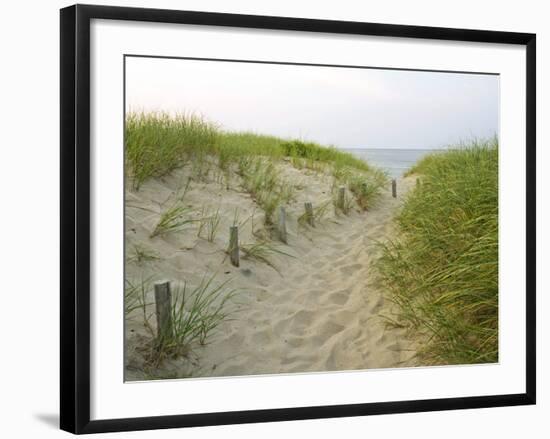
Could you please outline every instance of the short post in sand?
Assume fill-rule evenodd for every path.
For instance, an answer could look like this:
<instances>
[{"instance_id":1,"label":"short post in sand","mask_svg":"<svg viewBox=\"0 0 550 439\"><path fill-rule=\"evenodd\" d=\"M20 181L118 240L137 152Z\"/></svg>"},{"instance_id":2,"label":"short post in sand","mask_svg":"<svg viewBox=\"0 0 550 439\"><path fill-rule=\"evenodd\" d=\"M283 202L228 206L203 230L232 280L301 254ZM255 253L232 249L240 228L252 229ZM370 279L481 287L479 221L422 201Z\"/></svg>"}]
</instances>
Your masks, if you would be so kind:
<instances>
[{"instance_id":1,"label":"short post in sand","mask_svg":"<svg viewBox=\"0 0 550 439\"><path fill-rule=\"evenodd\" d=\"M420 187L420 180L417 176L416 181L416 186L417 188Z\"/></svg>"},{"instance_id":2,"label":"short post in sand","mask_svg":"<svg viewBox=\"0 0 550 439\"><path fill-rule=\"evenodd\" d=\"M230 230L229 249L228 248L231 264L239 268L239 254L238 231L238 226L230 226Z\"/></svg>"},{"instance_id":3,"label":"short post in sand","mask_svg":"<svg viewBox=\"0 0 550 439\"><path fill-rule=\"evenodd\" d=\"M154 284L154 289L156 310L157 330L157 342L162 345L165 340L173 335L173 331L172 312L171 308L172 304L171 296L170 281L161 281Z\"/></svg>"},{"instance_id":4,"label":"short post in sand","mask_svg":"<svg viewBox=\"0 0 550 439\"><path fill-rule=\"evenodd\" d=\"M310 202L305 202L304 204L306 215L306 219L309 225L313 227L314 227L314 219L312 203Z\"/></svg>"},{"instance_id":5,"label":"short post in sand","mask_svg":"<svg viewBox=\"0 0 550 439\"><path fill-rule=\"evenodd\" d=\"M397 197L397 190L396 185L397 187L396 179L392 179L392 197L395 198Z\"/></svg>"},{"instance_id":6,"label":"short post in sand","mask_svg":"<svg viewBox=\"0 0 550 439\"><path fill-rule=\"evenodd\" d=\"M278 220L277 222L279 239L284 243L287 244L287 240L286 219L286 212L284 206L279 206L278 215Z\"/></svg>"},{"instance_id":7,"label":"short post in sand","mask_svg":"<svg viewBox=\"0 0 550 439\"><path fill-rule=\"evenodd\" d=\"M338 190L338 195L337 204L338 208L344 211L345 199L345 186L340 186Z\"/></svg>"}]
</instances>

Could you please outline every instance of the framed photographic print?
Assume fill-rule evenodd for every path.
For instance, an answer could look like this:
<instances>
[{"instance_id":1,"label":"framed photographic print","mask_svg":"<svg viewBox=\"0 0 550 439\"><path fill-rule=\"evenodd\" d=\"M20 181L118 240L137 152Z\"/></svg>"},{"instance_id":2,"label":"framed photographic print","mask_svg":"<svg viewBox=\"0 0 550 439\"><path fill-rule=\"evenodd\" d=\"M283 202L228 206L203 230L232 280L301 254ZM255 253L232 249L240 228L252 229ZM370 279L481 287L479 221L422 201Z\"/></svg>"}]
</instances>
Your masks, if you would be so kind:
<instances>
[{"instance_id":1,"label":"framed photographic print","mask_svg":"<svg viewBox=\"0 0 550 439\"><path fill-rule=\"evenodd\" d=\"M535 404L535 34L181 11L76 5L61 10L61 428L74 433L85 433Z\"/></svg>"}]
</instances>

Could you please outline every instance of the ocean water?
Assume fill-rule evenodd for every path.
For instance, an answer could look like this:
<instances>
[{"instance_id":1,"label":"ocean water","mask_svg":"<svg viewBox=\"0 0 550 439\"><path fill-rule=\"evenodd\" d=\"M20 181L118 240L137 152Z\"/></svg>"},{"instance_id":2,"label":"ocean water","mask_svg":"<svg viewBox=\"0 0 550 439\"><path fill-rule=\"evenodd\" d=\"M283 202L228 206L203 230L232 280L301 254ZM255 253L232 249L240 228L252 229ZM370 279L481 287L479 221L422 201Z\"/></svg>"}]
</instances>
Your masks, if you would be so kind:
<instances>
[{"instance_id":1,"label":"ocean water","mask_svg":"<svg viewBox=\"0 0 550 439\"><path fill-rule=\"evenodd\" d=\"M400 177L419 160L426 155L439 150L427 149L386 149L347 149L345 150L360 158L367 161L371 164L387 171L391 178L396 178Z\"/></svg>"}]
</instances>

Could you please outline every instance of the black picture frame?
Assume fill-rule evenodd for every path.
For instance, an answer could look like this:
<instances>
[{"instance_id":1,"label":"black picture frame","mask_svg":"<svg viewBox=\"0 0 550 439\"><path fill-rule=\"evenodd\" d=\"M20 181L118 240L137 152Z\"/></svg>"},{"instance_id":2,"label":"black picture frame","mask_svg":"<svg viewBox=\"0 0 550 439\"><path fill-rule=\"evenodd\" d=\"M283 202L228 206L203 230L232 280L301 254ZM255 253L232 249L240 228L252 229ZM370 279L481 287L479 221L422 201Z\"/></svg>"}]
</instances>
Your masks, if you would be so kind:
<instances>
[{"instance_id":1,"label":"black picture frame","mask_svg":"<svg viewBox=\"0 0 550 439\"><path fill-rule=\"evenodd\" d=\"M167 428L356 416L536 404L535 280L536 250L535 244L536 180L535 168L536 121L536 35L528 33L522 33L412 26L214 13L102 6L76 5L60 10L60 98L61 232L60 349L60 428L76 434ZM525 393L499 395L341 405L143 417L137 418L90 420L90 142L90 23L91 19L121 20L315 32L476 42L522 45L526 47L526 189L526 358Z\"/></svg>"}]
</instances>

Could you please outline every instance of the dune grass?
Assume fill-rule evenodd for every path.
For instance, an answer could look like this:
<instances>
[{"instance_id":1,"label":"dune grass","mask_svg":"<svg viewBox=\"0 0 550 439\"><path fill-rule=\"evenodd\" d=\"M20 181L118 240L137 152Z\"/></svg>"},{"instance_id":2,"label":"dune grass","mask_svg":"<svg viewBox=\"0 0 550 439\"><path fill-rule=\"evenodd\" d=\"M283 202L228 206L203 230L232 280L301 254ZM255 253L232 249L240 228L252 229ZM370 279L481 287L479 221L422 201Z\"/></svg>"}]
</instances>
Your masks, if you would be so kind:
<instances>
[{"instance_id":1,"label":"dune grass","mask_svg":"<svg viewBox=\"0 0 550 439\"><path fill-rule=\"evenodd\" d=\"M197 236L205 239L210 243L214 242L216 236L218 232L220 224L222 218L220 212L220 208L219 206L214 210L211 211L210 207L203 206L200 212L200 218L197 220L198 224Z\"/></svg>"},{"instance_id":2,"label":"dune grass","mask_svg":"<svg viewBox=\"0 0 550 439\"><path fill-rule=\"evenodd\" d=\"M172 318L174 325L174 332L170 341L175 351L179 347L189 345L195 341L202 345L206 344L212 331L229 315L227 304L234 297L236 290L226 288L229 281L224 282L214 285L215 275L204 277L199 285L189 291L185 282L182 289L175 291L175 297L172 309Z\"/></svg>"},{"instance_id":3,"label":"dune grass","mask_svg":"<svg viewBox=\"0 0 550 439\"><path fill-rule=\"evenodd\" d=\"M212 169L218 177L224 176L226 189L229 189L232 174L235 170L243 180L245 190L251 193L265 213L265 224L272 225L272 215L278 205L289 202L293 195L293 187L285 183L277 169L277 163L284 160L299 169L306 168L315 172L332 174L336 183L347 185L354 196L359 207L365 210L372 205L387 181L385 174L349 153L337 149L299 140L291 140L248 132L228 132L198 116L182 114L176 115L160 113L129 113L126 118L125 134L126 174L134 190L138 190L142 183L148 179L162 177L178 167L190 166L194 180L207 181Z\"/></svg>"},{"instance_id":4,"label":"dune grass","mask_svg":"<svg viewBox=\"0 0 550 439\"><path fill-rule=\"evenodd\" d=\"M369 172L373 169L364 161L355 157L353 154L339 150L332 146L324 146L311 142L306 142L294 140L284 142L280 145L283 151L283 155L287 157L304 159L305 167L313 168L311 165L307 166L307 164L312 162L329 163L333 166L339 168L350 168L361 171Z\"/></svg>"},{"instance_id":5,"label":"dune grass","mask_svg":"<svg viewBox=\"0 0 550 439\"><path fill-rule=\"evenodd\" d=\"M238 163L241 157L250 156L264 156L277 159L283 158L284 154L281 145L284 141L274 136L263 135L249 132L232 132L220 131L215 150L216 154L219 158L220 167L223 169L227 168L230 164Z\"/></svg>"},{"instance_id":6,"label":"dune grass","mask_svg":"<svg viewBox=\"0 0 550 439\"><path fill-rule=\"evenodd\" d=\"M226 169L232 164L237 164L242 157L253 156L261 156L277 159L286 157L303 159L310 162L329 163L340 168L347 167L367 172L373 170L368 164L349 153L330 147L326 147L315 143L281 139L277 137L247 132L224 132L214 124L198 116L185 114L173 115L161 112L155 113L131 113L126 115L125 135L127 175L132 179L134 188L138 189L142 182L149 178L162 176L183 165L203 160L206 155L217 157L219 168Z\"/></svg>"},{"instance_id":7,"label":"dune grass","mask_svg":"<svg viewBox=\"0 0 550 439\"><path fill-rule=\"evenodd\" d=\"M142 244L134 244L128 251L127 262L131 263L135 263L137 265L142 265L145 263L159 260L161 259L157 252L153 250Z\"/></svg>"},{"instance_id":8,"label":"dune grass","mask_svg":"<svg viewBox=\"0 0 550 439\"><path fill-rule=\"evenodd\" d=\"M218 136L218 130L216 126L197 116L191 115L181 115L171 116L166 113L130 113L126 115L125 134L125 149L126 173L131 179L133 187L137 189L147 179L153 177L160 177L181 166L194 160L203 160L205 155L212 153L216 144Z\"/></svg>"},{"instance_id":9,"label":"dune grass","mask_svg":"<svg viewBox=\"0 0 550 439\"><path fill-rule=\"evenodd\" d=\"M191 208L183 205L177 201L177 202L162 212L161 212L159 220L156 225L155 228L150 235L150 238L160 236L179 231L186 227L188 225L196 221L188 216L191 212Z\"/></svg>"},{"instance_id":10,"label":"dune grass","mask_svg":"<svg viewBox=\"0 0 550 439\"><path fill-rule=\"evenodd\" d=\"M278 169L273 161L263 157L243 156L239 162L239 174L242 178L244 187L256 201L259 206L264 210L264 223L269 226L273 224L273 215L277 206L289 202L293 196L293 186L282 178Z\"/></svg>"},{"instance_id":11,"label":"dune grass","mask_svg":"<svg viewBox=\"0 0 550 439\"><path fill-rule=\"evenodd\" d=\"M208 343L213 332L233 311L230 305L237 291L228 287L228 281L215 283L215 275L207 276L205 275L199 284L191 288L185 282L180 286L174 287L172 291L172 331L159 337L155 328L154 313L147 311L151 304L146 302L146 295L148 284L142 284L140 301L136 308L141 308L143 312L144 324L150 336L150 341L145 347L146 366L156 368L160 366L165 359L188 355L195 347L204 345Z\"/></svg>"},{"instance_id":12,"label":"dune grass","mask_svg":"<svg viewBox=\"0 0 550 439\"><path fill-rule=\"evenodd\" d=\"M379 170L375 170L366 175L354 173L350 173L344 177L344 181L353 195L360 209L367 210L375 204L381 195L381 189L387 185L389 181L387 174L384 172Z\"/></svg>"},{"instance_id":13,"label":"dune grass","mask_svg":"<svg viewBox=\"0 0 550 439\"><path fill-rule=\"evenodd\" d=\"M381 195L381 189L388 184L389 180L386 172L376 168L372 168L367 172L359 170L348 165L336 164L332 169L332 175L334 179L333 191L337 185L345 185L352 193L357 203L358 207L362 210L367 210L373 206Z\"/></svg>"},{"instance_id":14,"label":"dune grass","mask_svg":"<svg viewBox=\"0 0 550 439\"><path fill-rule=\"evenodd\" d=\"M294 258L294 256L282 250L276 245L266 240L261 240L251 244L244 244L240 245L240 249L244 254L243 258L245 259L254 260L268 265L280 274L282 274L272 261L272 256L279 255Z\"/></svg>"},{"instance_id":15,"label":"dune grass","mask_svg":"<svg viewBox=\"0 0 550 439\"><path fill-rule=\"evenodd\" d=\"M429 364L461 364L498 362L498 141L480 141L445 152L429 155L412 168L409 174L418 174L421 182L409 195L396 219L398 237L384 245L381 258L376 263L381 279L399 309L399 317L396 323L418 331L422 346L418 355Z\"/></svg>"},{"instance_id":16,"label":"dune grass","mask_svg":"<svg viewBox=\"0 0 550 439\"><path fill-rule=\"evenodd\" d=\"M124 295L125 315L126 316L130 315L134 311L140 309L144 309L145 300L147 288L150 286L151 278L143 279L143 277L139 283L135 283L129 280L130 279L125 279Z\"/></svg>"}]
</instances>

